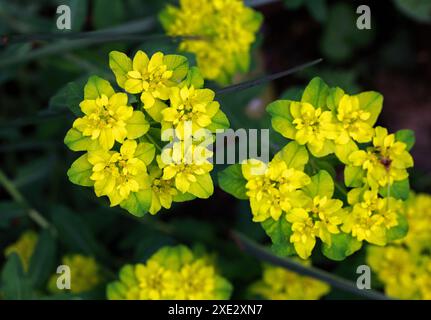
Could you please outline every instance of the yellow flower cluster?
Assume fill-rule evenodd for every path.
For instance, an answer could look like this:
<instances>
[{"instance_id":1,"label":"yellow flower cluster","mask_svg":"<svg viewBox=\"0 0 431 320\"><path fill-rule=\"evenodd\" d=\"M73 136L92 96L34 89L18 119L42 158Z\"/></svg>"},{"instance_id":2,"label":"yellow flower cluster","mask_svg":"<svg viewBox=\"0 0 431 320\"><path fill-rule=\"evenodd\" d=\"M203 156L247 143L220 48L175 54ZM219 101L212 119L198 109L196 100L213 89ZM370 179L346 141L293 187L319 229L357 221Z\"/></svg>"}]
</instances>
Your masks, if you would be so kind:
<instances>
[{"instance_id":1,"label":"yellow flower cluster","mask_svg":"<svg viewBox=\"0 0 431 320\"><path fill-rule=\"evenodd\" d=\"M203 88L204 82L199 70L195 66L189 69L187 59L179 55L165 55L158 51L150 57L143 51L138 51L132 59L123 53L114 51L110 55L109 64L115 76L117 83L125 92L116 92L108 81L96 76L90 77L84 89L84 99L80 104L81 116L74 121L73 126L66 134L65 143L72 151L86 151L72 165L68 172L69 180L78 185L93 187L97 196L108 196L111 206L119 205L133 214L140 216L147 212L155 214L162 208L170 208L173 201L187 201L196 197L207 198L213 193L213 184L209 173L213 168L208 159L213 156L207 147L216 130L229 127L229 122L216 101L214 91ZM162 148L168 140L168 145Z\"/></svg>"},{"instance_id":2,"label":"yellow flower cluster","mask_svg":"<svg viewBox=\"0 0 431 320\"><path fill-rule=\"evenodd\" d=\"M403 200L409 196L408 168L413 166L413 160L408 151L414 143L413 131L402 130L390 135L384 127L374 127L382 107L383 98L378 92L365 92L350 96L338 87L331 88L319 78L313 78L304 90L301 101L279 100L270 104L267 109L271 116L273 128L285 137L292 140L276 154L268 164L251 158L241 164L240 168L228 168L220 177L220 186L237 197L249 200L254 222L260 222L273 242L274 250L283 255L297 254L303 259L310 257L318 239L323 243L322 251L328 258L340 260L360 249L363 241L382 246L393 240L404 237L408 228L403 210ZM335 159L345 166L344 181L348 190L336 180ZM242 180L245 188L233 190L230 185ZM337 186L339 199L333 197ZM333 153L336 157L327 157Z\"/></svg>"},{"instance_id":3,"label":"yellow flower cluster","mask_svg":"<svg viewBox=\"0 0 431 320\"><path fill-rule=\"evenodd\" d=\"M265 265L264 267L262 279L251 286L249 291L253 294L256 294L268 300L316 300L327 294L330 290L330 286L322 282L309 277L303 276L283 268L269 265ZM306 265L311 265L308 260L302 260L300 261Z\"/></svg>"},{"instance_id":4,"label":"yellow flower cluster","mask_svg":"<svg viewBox=\"0 0 431 320\"><path fill-rule=\"evenodd\" d=\"M97 286L101 284L103 280L102 271L96 260L92 257L79 254L72 254L62 257L62 264L70 268L70 292L76 294L86 292L96 288ZM58 274L53 274L49 280L48 287L49 291L53 293L58 293L62 291L57 286L57 281L61 275Z\"/></svg>"},{"instance_id":5,"label":"yellow flower cluster","mask_svg":"<svg viewBox=\"0 0 431 320\"><path fill-rule=\"evenodd\" d=\"M255 34L258 30L262 22L262 15L250 8L246 7L242 0L216 0L212 1L200 0L180 0L180 7L169 5L160 15L161 22L168 35L183 37L179 47L180 50L190 52L196 55L197 64L205 78L224 83L230 82L231 77L238 71L247 72L250 62L250 48L255 39Z\"/></svg>"},{"instance_id":6,"label":"yellow flower cluster","mask_svg":"<svg viewBox=\"0 0 431 320\"><path fill-rule=\"evenodd\" d=\"M367 262L383 284L386 294L390 296L402 299L418 299L431 300L431 257L429 253L431 246L431 196L427 194L420 194L416 195L412 194L405 204L404 208L409 224L409 231L406 237L391 244L385 247L369 247L367 251Z\"/></svg>"},{"instance_id":7,"label":"yellow flower cluster","mask_svg":"<svg viewBox=\"0 0 431 320\"><path fill-rule=\"evenodd\" d=\"M231 284L217 273L215 267L208 258L199 256L186 247L181 245L174 247L163 247L147 260L145 264L127 265L122 268L119 273L119 281L110 283L107 288L107 297L111 300L214 300L229 299L232 289Z\"/></svg>"},{"instance_id":8,"label":"yellow flower cluster","mask_svg":"<svg viewBox=\"0 0 431 320\"><path fill-rule=\"evenodd\" d=\"M21 261L24 271L28 271L29 266L31 257L32 256L38 240L38 234L35 232L30 230L23 233L16 242L7 247L4 252L5 256L7 256L15 252L19 257Z\"/></svg>"}]
</instances>

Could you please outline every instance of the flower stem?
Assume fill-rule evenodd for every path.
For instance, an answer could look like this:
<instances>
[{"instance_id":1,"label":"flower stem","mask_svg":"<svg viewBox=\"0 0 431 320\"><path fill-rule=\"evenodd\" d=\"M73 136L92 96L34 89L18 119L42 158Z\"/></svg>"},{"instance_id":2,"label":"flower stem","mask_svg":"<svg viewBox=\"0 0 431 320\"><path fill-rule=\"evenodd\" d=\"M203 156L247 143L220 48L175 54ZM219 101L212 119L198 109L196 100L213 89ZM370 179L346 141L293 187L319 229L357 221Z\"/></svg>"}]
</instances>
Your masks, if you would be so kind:
<instances>
[{"instance_id":1,"label":"flower stem","mask_svg":"<svg viewBox=\"0 0 431 320\"><path fill-rule=\"evenodd\" d=\"M370 289L362 290L357 287L355 283L339 277L318 268L305 266L288 258L282 258L275 255L262 246L253 241L244 235L235 231L231 231L231 236L237 244L240 249L246 253L251 255L260 260L275 265L280 266L287 269L302 275L311 277L318 280L325 282L331 286L331 287L339 289L367 299L378 300L389 300L390 298L383 294Z\"/></svg>"},{"instance_id":2,"label":"flower stem","mask_svg":"<svg viewBox=\"0 0 431 320\"><path fill-rule=\"evenodd\" d=\"M52 229L50 224L38 211L31 207L27 201L13 183L13 182L9 180L2 170L0 168L0 183L17 203L21 206L26 209L29 217L41 227L45 229Z\"/></svg>"}]
</instances>

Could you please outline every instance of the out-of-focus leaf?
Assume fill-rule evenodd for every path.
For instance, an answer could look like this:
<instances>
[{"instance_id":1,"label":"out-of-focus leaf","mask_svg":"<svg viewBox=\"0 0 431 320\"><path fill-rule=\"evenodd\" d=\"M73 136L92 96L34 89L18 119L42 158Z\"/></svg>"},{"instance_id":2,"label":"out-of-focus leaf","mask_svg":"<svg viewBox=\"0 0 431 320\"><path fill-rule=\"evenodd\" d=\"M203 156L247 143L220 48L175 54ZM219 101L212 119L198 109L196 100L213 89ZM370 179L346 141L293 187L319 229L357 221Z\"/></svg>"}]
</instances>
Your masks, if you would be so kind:
<instances>
[{"instance_id":1,"label":"out-of-focus leaf","mask_svg":"<svg viewBox=\"0 0 431 320\"><path fill-rule=\"evenodd\" d=\"M24 217L26 214L25 210L21 206L14 202L10 201L4 201L0 202L0 228L9 228L12 220L17 218Z\"/></svg>"},{"instance_id":2,"label":"out-of-focus leaf","mask_svg":"<svg viewBox=\"0 0 431 320\"><path fill-rule=\"evenodd\" d=\"M331 6L321 43L321 50L326 57L333 61L338 62L346 61L348 59L352 56L356 49L364 47L370 43L373 38L374 34L373 28L369 30L359 30L356 25L357 20L357 16L352 5L345 2L341 2Z\"/></svg>"},{"instance_id":3,"label":"out-of-focus leaf","mask_svg":"<svg viewBox=\"0 0 431 320\"><path fill-rule=\"evenodd\" d=\"M82 115L79 105L83 99L84 95L84 87L87 81L87 78L81 78L68 83L62 88L50 99L49 104L49 108L57 111L61 111L67 108L71 110L75 115L80 116Z\"/></svg>"},{"instance_id":4,"label":"out-of-focus leaf","mask_svg":"<svg viewBox=\"0 0 431 320\"><path fill-rule=\"evenodd\" d=\"M38 241L33 254L30 261L29 270L28 274L32 283L34 287L38 288L42 288L45 284L54 268L55 260L56 245L55 241L53 237L49 231L45 230L39 236Z\"/></svg>"},{"instance_id":5,"label":"out-of-focus leaf","mask_svg":"<svg viewBox=\"0 0 431 320\"><path fill-rule=\"evenodd\" d=\"M110 0L108 5L106 0L94 0L94 23L96 28L99 29L113 26L124 21L125 15L124 0Z\"/></svg>"},{"instance_id":6,"label":"out-of-focus leaf","mask_svg":"<svg viewBox=\"0 0 431 320\"><path fill-rule=\"evenodd\" d=\"M2 294L5 299L16 300L31 299L33 296L33 292L30 279L25 275L19 256L15 253L11 253L8 257L1 274L1 287L0 287Z\"/></svg>"},{"instance_id":7,"label":"out-of-focus leaf","mask_svg":"<svg viewBox=\"0 0 431 320\"><path fill-rule=\"evenodd\" d=\"M80 252L92 256L99 257L105 255L104 249L100 247L88 226L79 215L62 206L56 206L52 208L51 213L52 221L57 230L61 240L67 247L71 251Z\"/></svg>"},{"instance_id":8,"label":"out-of-focus leaf","mask_svg":"<svg viewBox=\"0 0 431 320\"><path fill-rule=\"evenodd\" d=\"M226 192L234 196L239 199L248 199L248 196L246 194L246 190L245 185L247 181L243 176L240 164L236 164L228 167L224 171L219 172L218 176L218 180L220 188Z\"/></svg>"},{"instance_id":9,"label":"out-of-focus leaf","mask_svg":"<svg viewBox=\"0 0 431 320\"><path fill-rule=\"evenodd\" d=\"M431 22L431 1L427 0L394 0L395 3L399 10L411 18L417 21L424 22Z\"/></svg>"}]
</instances>

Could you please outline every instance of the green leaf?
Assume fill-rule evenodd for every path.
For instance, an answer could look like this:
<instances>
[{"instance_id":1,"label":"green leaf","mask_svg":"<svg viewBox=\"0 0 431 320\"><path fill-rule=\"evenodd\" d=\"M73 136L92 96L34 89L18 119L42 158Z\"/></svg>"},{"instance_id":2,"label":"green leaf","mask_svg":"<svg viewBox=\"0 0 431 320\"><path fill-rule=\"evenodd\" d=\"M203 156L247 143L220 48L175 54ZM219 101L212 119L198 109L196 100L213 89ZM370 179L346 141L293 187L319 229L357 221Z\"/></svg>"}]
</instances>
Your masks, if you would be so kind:
<instances>
[{"instance_id":1,"label":"green leaf","mask_svg":"<svg viewBox=\"0 0 431 320\"><path fill-rule=\"evenodd\" d=\"M314 197L318 195L323 197L324 195L328 198L332 198L334 191L334 183L331 176L328 172L324 170L320 170L317 174L311 177L311 183L304 188L304 190L310 197Z\"/></svg>"},{"instance_id":2,"label":"green leaf","mask_svg":"<svg viewBox=\"0 0 431 320\"><path fill-rule=\"evenodd\" d=\"M247 191L245 186L248 181L243 177L242 173L241 164L235 164L229 166L222 171L218 173L218 179L219 187L224 191L230 194L239 199L245 200L249 199L245 192Z\"/></svg>"},{"instance_id":3,"label":"green leaf","mask_svg":"<svg viewBox=\"0 0 431 320\"><path fill-rule=\"evenodd\" d=\"M305 89L300 102L306 102L310 103L313 107L327 109L326 102L329 92L329 88L327 84L323 80L318 77L314 77L310 82Z\"/></svg>"},{"instance_id":4,"label":"green leaf","mask_svg":"<svg viewBox=\"0 0 431 320\"><path fill-rule=\"evenodd\" d=\"M81 31L86 21L87 13L88 1L86 0L64 0L66 1L61 1L61 4L64 4L69 6L70 7L71 15L71 28L73 32L77 32Z\"/></svg>"},{"instance_id":5,"label":"green leaf","mask_svg":"<svg viewBox=\"0 0 431 320\"><path fill-rule=\"evenodd\" d=\"M111 51L109 54L109 65L115 76L118 84L121 88L124 88L124 83L126 82L127 78L127 74L131 69L132 71L132 60L125 54L121 52L117 51Z\"/></svg>"},{"instance_id":6,"label":"green leaf","mask_svg":"<svg viewBox=\"0 0 431 320\"><path fill-rule=\"evenodd\" d=\"M278 132L285 137L290 139L294 139L296 131L292 123L293 118L290 112L290 106L291 100L276 100L267 106L266 110L271 116L271 123L274 130Z\"/></svg>"},{"instance_id":7,"label":"green leaf","mask_svg":"<svg viewBox=\"0 0 431 320\"><path fill-rule=\"evenodd\" d=\"M363 92L357 95L355 95L359 100L359 104L361 108L365 111L370 112L370 118L366 121L370 126L374 126L376 122L378 117L381 112L383 104L383 97L380 93L372 91L367 91L369 92Z\"/></svg>"},{"instance_id":8,"label":"green leaf","mask_svg":"<svg viewBox=\"0 0 431 320\"><path fill-rule=\"evenodd\" d=\"M305 147L300 145L295 141L291 141L273 157L275 158L279 158L285 162L288 168L292 168L300 170L303 170L305 165L308 161L309 157L308 153Z\"/></svg>"},{"instance_id":9,"label":"green leaf","mask_svg":"<svg viewBox=\"0 0 431 320\"><path fill-rule=\"evenodd\" d=\"M73 162L71 166L67 172L69 179L72 183L83 186L93 186L95 182L91 180L90 177L92 174L92 166L89 162L87 156L88 154L86 153Z\"/></svg>"},{"instance_id":10,"label":"green leaf","mask_svg":"<svg viewBox=\"0 0 431 320\"><path fill-rule=\"evenodd\" d=\"M91 137L87 136L83 136L81 132L74 128L72 128L68 130L64 139L64 143L68 146L70 150L75 151L82 151L93 150L98 147L98 141L96 140L92 140Z\"/></svg>"},{"instance_id":11,"label":"green leaf","mask_svg":"<svg viewBox=\"0 0 431 320\"><path fill-rule=\"evenodd\" d=\"M386 232L387 240L388 242L404 238L407 234L409 229L409 227L407 219L404 214L398 214L397 217L398 225L391 228Z\"/></svg>"},{"instance_id":12,"label":"green leaf","mask_svg":"<svg viewBox=\"0 0 431 320\"><path fill-rule=\"evenodd\" d=\"M345 164L349 164L349 162L348 158L352 152L359 150L355 142L351 139L350 139L348 143L344 145L335 145L335 154L338 159L343 163Z\"/></svg>"},{"instance_id":13,"label":"green leaf","mask_svg":"<svg viewBox=\"0 0 431 320\"><path fill-rule=\"evenodd\" d=\"M0 202L0 228L2 228L6 229L10 227L13 220L19 218L23 217L27 215L26 210L21 207L23 206L21 206L15 202L11 201L4 201Z\"/></svg>"},{"instance_id":14,"label":"green leaf","mask_svg":"<svg viewBox=\"0 0 431 320\"><path fill-rule=\"evenodd\" d=\"M327 244L323 243L322 249L322 253L328 258L332 260L338 261L342 261L348 256L359 250L362 246L362 242L358 241L349 234L344 233L332 234L331 239L332 242L330 247Z\"/></svg>"},{"instance_id":15,"label":"green leaf","mask_svg":"<svg viewBox=\"0 0 431 320\"><path fill-rule=\"evenodd\" d=\"M411 150L415 143L415 133L413 130L407 129L401 129L403 130L399 130L395 133L395 137L397 141L399 141L404 142L407 146L407 150Z\"/></svg>"},{"instance_id":16,"label":"green leaf","mask_svg":"<svg viewBox=\"0 0 431 320\"><path fill-rule=\"evenodd\" d=\"M2 287L1 285L2 298L12 300L18 300L33 299L33 294L31 284L31 282L24 272L19 256L15 253L11 253L8 257L1 274L1 279Z\"/></svg>"},{"instance_id":17,"label":"green leaf","mask_svg":"<svg viewBox=\"0 0 431 320\"><path fill-rule=\"evenodd\" d=\"M125 15L124 0L110 0L108 6L106 0L95 0L93 10L93 18L94 24L97 29L103 29L101 28L111 27L120 23L125 19Z\"/></svg>"},{"instance_id":18,"label":"green leaf","mask_svg":"<svg viewBox=\"0 0 431 320\"><path fill-rule=\"evenodd\" d=\"M204 79L201 74L201 73L197 67L193 66L188 71L186 79L184 80L182 84L188 86L194 86L194 88L198 89L203 88L204 84Z\"/></svg>"},{"instance_id":19,"label":"green leaf","mask_svg":"<svg viewBox=\"0 0 431 320\"><path fill-rule=\"evenodd\" d=\"M98 244L94 235L88 226L80 216L63 206L54 206L51 210L51 216L52 222L61 236L59 239L66 245L68 252L74 251L86 254L92 256L99 257L105 254L104 250Z\"/></svg>"},{"instance_id":20,"label":"green leaf","mask_svg":"<svg viewBox=\"0 0 431 320\"><path fill-rule=\"evenodd\" d=\"M287 256L294 255L296 252L293 245L290 241L290 237L292 233L291 224L286 220L284 215L276 221L270 218L261 223L262 227L270 238L271 238L272 244L271 250L276 254L282 256Z\"/></svg>"},{"instance_id":21,"label":"green leaf","mask_svg":"<svg viewBox=\"0 0 431 320\"><path fill-rule=\"evenodd\" d=\"M327 100L326 102L329 109L334 111L338 106L339 104L339 102L345 93L341 88L337 87L333 88L330 88L327 98Z\"/></svg>"},{"instance_id":22,"label":"green leaf","mask_svg":"<svg viewBox=\"0 0 431 320\"><path fill-rule=\"evenodd\" d=\"M409 196L410 191L410 187L409 180L408 178L401 181L396 181L392 183L393 184L388 187L381 187L379 190L379 194L383 197L392 197L396 199L407 200Z\"/></svg>"},{"instance_id":23,"label":"green leaf","mask_svg":"<svg viewBox=\"0 0 431 320\"><path fill-rule=\"evenodd\" d=\"M228 119L225 113L224 113L219 109L215 115L211 118L211 124L204 129L206 129L212 131L210 132L214 132L218 129L226 129L230 127L230 124Z\"/></svg>"},{"instance_id":24,"label":"green leaf","mask_svg":"<svg viewBox=\"0 0 431 320\"><path fill-rule=\"evenodd\" d=\"M191 183L188 192L189 193L199 198L206 199L210 197L213 193L214 189L213 183L211 177L209 173L207 173L202 175L196 176L196 182Z\"/></svg>"},{"instance_id":25,"label":"green leaf","mask_svg":"<svg viewBox=\"0 0 431 320\"><path fill-rule=\"evenodd\" d=\"M347 2L338 2L330 6L327 20L324 26L323 36L321 38L320 45L322 53L331 61L340 62L347 61L354 53L358 49L367 46L372 41L374 34L374 27L370 30L362 30L358 29L356 23L358 16L355 12L356 7L352 4Z\"/></svg>"},{"instance_id":26,"label":"green leaf","mask_svg":"<svg viewBox=\"0 0 431 320\"><path fill-rule=\"evenodd\" d=\"M84 87L87 80L83 78L68 83L63 87L53 96L51 98L49 102L49 109L58 111L68 109L73 112L77 116L82 116L83 114L79 106L84 97Z\"/></svg>"},{"instance_id":27,"label":"green leaf","mask_svg":"<svg viewBox=\"0 0 431 320\"><path fill-rule=\"evenodd\" d=\"M344 177L345 185L348 187L361 187L363 183L363 179L365 174L364 170L360 167L358 166L346 166L344 170Z\"/></svg>"},{"instance_id":28,"label":"green leaf","mask_svg":"<svg viewBox=\"0 0 431 320\"><path fill-rule=\"evenodd\" d=\"M126 210L130 213L136 216L141 217L146 213L147 213L151 205L152 192L151 189L146 189L136 192L130 193L129 197L120 204L121 207Z\"/></svg>"},{"instance_id":29,"label":"green leaf","mask_svg":"<svg viewBox=\"0 0 431 320\"><path fill-rule=\"evenodd\" d=\"M38 236L38 241L31 258L29 266L29 271L28 273L31 281L34 287L39 288L43 288L47 281L55 265L56 244L54 239L50 232L50 231L45 230Z\"/></svg>"},{"instance_id":30,"label":"green leaf","mask_svg":"<svg viewBox=\"0 0 431 320\"><path fill-rule=\"evenodd\" d=\"M424 22L431 22L431 2L428 0L395 0L395 3L398 9L402 12L407 16L417 21Z\"/></svg>"},{"instance_id":31,"label":"green leaf","mask_svg":"<svg viewBox=\"0 0 431 320\"><path fill-rule=\"evenodd\" d=\"M143 161L147 166L151 163L154 158L155 154L155 148L154 144L142 142L143 143L139 143L135 152L135 157Z\"/></svg>"},{"instance_id":32,"label":"green leaf","mask_svg":"<svg viewBox=\"0 0 431 320\"><path fill-rule=\"evenodd\" d=\"M305 0L283 0L285 7L291 10L295 10L297 9L305 3Z\"/></svg>"},{"instance_id":33,"label":"green leaf","mask_svg":"<svg viewBox=\"0 0 431 320\"><path fill-rule=\"evenodd\" d=\"M319 22L323 22L326 20L327 14L327 5L326 0L306 0L306 5L310 13L313 17L313 18Z\"/></svg>"},{"instance_id":34,"label":"green leaf","mask_svg":"<svg viewBox=\"0 0 431 320\"><path fill-rule=\"evenodd\" d=\"M187 75L189 66L188 65L188 61L186 57L179 55L165 55L163 60L168 69L173 70L173 74L171 80L179 82Z\"/></svg>"},{"instance_id":35,"label":"green leaf","mask_svg":"<svg viewBox=\"0 0 431 320\"><path fill-rule=\"evenodd\" d=\"M140 111L134 111L131 118L128 119L126 124L127 136L128 139L136 139L140 137L146 133L149 129L150 125L146 119L144 113Z\"/></svg>"},{"instance_id":36,"label":"green leaf","mask_svg":"<svg viewBox=\"0 0 431 320\"><path fill-rule=\"evenodd\" d=\"M98 98L103 94L107 96L108 98L112 96L114 93L114 91L112 87L108 81L104 79L97 76L92 76L88 79L87 83L84 88L84 99L94 100Z\"/></svg>"}]
</instances>

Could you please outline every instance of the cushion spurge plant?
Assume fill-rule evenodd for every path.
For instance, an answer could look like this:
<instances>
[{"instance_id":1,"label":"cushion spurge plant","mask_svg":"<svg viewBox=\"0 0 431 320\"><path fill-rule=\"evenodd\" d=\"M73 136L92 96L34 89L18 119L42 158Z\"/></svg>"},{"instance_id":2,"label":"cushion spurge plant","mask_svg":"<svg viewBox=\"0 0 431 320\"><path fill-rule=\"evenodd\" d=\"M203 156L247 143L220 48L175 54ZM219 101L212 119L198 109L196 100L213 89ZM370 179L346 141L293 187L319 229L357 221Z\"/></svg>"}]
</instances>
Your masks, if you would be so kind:
<instances>
[{"instance_id":1,"label":"cushion spurge plant","mask_svg":"<svg viewBox=\"0 0 431 320\"><path fill-rule=\"evenodd\" d=\"M172 202L187 201L196 198L208 198L213 192L213 184L210 174L213 168L209 160L212 155L211 151L203 145L201 139L205 138L212 141L215 130L229 128L229 121L222 111L213 91L204 87L204 82L199 69L195 67L189 68L187 58L179 55L165 55L158 51L150 57L143 51L137 51L133 59L118 51L112 51L109 56L109 64L115 76L118 86L126 92L116 91L107 80L92 75L85 86L78 116L63 141L71 150L84 152L71 166L68 172L70 181L81 186L93 187L97 197L107 196L111 206L119 205L134 215L141 216L148 212L154 214L163 208L170 209ZM189 157L190 153L200 156ZM204 130L205 136L199 130Z\"/></svg>"},{"instance_id":2,"label":"cushion spurge plant","mask_svg":"<svg viewBox=\"0 0 431 320\"><path fill-rule=\"evenodd\" d=\"M379 93L370 91L352 95L347 94L339 87L330 88L321 78L313 78L303 92L300 101L280 100L271 103L267 109L271 116L273 129L288 139L287 144L277 152L268 164L251 158L240 164L230 166L219 174L220 187L238 198L249 201L254 222L260 223L272 241L272 250L279 255L297 255L303 259L309 258L319 240L324 256L334 260L342 260L361 248L363 241L381 246L406 236L408 225L402 207L409 193L408 170L414 164L409 152L415 140L411 130L401 130L394 134L389 134L386 128L375 126L384 99ZM337 178L336 171L344 167L344 182Z\"/></svg>"}]
</instances>

